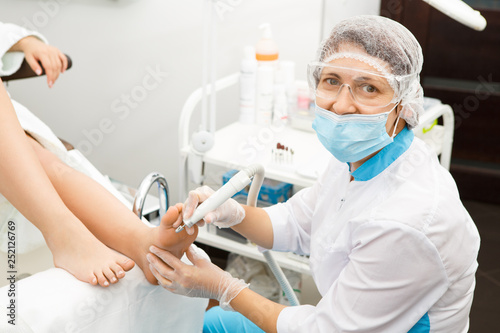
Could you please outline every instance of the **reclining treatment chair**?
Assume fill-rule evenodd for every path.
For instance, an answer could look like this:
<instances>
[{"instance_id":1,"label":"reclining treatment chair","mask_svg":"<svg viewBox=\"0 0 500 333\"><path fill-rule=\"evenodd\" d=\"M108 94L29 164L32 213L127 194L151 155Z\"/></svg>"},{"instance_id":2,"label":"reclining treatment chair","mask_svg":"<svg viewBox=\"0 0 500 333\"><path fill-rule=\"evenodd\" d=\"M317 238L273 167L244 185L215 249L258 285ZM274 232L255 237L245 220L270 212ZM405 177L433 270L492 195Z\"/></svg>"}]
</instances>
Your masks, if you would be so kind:
<instances>
[{"instance_id":1,"label":"reclining treatment chair","mask_svg":"<svg viewBox=\"0 0 500 333\"><path fill-rule=\"evenodd\" d=\"M139 268L135 267L122 279L116 284L104 288L79 281L65 270L53 267L51 255L40 232L26 220L26 228L21 227L16 230L18 243L23 244L23 237L34 245L23 253L23 249L17 249L17 271L15 287L15 326L9 324L5 318L0 321L0 332L64 332L68 331L89 332L100 332L106 330L112 332L156 332L160 331L191 332L201 331L203 324L203 316L208 303L207 299L190 298L173 294L160 287L149 284ZM81 153L68 143L62 140L67 150L68 158L78 161L77 169L87 174L106 188L140 217L144 214L144 203L150 188L154 183L158 184L160 202L157 216L161 216L168 207L168 188L166 180L158 173L149 174L141 184L133 204L131 197L117 190L108 178L102 175ZM1 77L4 82L38 76L31 69L25 59L19 70L12 75ZM12 302L8 291L13 288L9 281L3 279L7 285L0 289L0 303L4 309ZM39 263L40 259L29 259L38 256L44 251L48 253L49 263ZM4 257L2 262L7 262L7 255L2 248L0 252ZM37 267L27 267L26 263L36 261ZM0 237L6 240L6 235L0 229ZM72 65L72 59L68 57L68 70Z\"/></svg>"}]
</instances>

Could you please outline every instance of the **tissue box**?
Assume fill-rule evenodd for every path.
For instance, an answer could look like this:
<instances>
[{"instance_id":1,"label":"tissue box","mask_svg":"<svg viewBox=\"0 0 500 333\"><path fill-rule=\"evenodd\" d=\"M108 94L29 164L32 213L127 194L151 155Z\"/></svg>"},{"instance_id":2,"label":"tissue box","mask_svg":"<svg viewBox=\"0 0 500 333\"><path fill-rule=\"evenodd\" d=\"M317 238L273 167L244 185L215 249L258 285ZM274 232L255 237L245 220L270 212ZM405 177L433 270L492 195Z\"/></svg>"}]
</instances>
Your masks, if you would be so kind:
<instances>
[{"instance_id":1,"label":"tissue box","mask_svg":"<svg viewBox=\"0 0 500 333\"><path fill-rule=\"evenodd\" d=\"M293 192L293 185L288 183L281 182L265 178L259 193L258 200L271 204L275 204L286 201L292 196ZM223 184L227 183L239 170L230 170L223 175ZM248 192L250 187L250 185L244 189L237 193L233 197L240 196L248 196Z\"/></svg>"}]
</instances>

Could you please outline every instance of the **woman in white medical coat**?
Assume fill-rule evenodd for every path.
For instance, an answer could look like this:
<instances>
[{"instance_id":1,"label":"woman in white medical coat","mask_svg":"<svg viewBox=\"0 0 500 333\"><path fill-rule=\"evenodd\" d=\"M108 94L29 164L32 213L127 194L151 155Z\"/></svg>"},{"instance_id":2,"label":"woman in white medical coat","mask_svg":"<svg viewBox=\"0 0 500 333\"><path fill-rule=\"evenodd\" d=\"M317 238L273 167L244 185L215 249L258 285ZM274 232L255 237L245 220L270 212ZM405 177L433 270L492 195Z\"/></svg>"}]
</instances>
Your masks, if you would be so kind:
<instances>
[{"instance_id":1,"label":"woman in white medical coat","mask_svg":"<svg viewBox=\"0 0 500 333\"><path fill-rule=\"evenodd\" d=\"M148 256L155 275L163 287L174 292L196 297L207 297L219 300L222 308L237 311L267 332L467 332L474 288L480 239L476 227L462 204L454 181L448 171L441 166L434 152L413 134L412 128L418 124L418 116L423 110L423 92L419 82L423 61L421 48L414 36L399 23L378 16L360 16L347 19L337 24L319 49L317 60L309 65L309 81L316 94L316 116L313 125L320 141L332 155L329 165L315 185L299 192L286 202L264 209L241 206L232 199L204 217L205 222L232 228L263 248L310 255L311 272L322 298L316 306L306 305L288 307L274 303L251 291L243 281L239 281L189 250L188 254L194 265L185 265L167 252L154 248ZM212 193L205 187L192 192L185 204L185 217L190 216L196 206Z\"/></svg>"}]
</instances>

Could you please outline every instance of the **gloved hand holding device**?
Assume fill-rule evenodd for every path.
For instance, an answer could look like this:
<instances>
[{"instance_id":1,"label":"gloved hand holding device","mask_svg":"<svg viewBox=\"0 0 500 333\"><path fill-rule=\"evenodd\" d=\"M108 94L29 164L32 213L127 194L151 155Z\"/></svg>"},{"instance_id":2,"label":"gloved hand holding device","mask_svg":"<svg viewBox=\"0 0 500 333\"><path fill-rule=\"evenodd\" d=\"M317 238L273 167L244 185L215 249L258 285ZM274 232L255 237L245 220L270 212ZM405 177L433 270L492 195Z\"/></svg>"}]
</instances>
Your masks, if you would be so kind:
<instances>
[{"instance_id":1,"label":"gloved hand holding device","mask_svg":"<svg viewBox=\"0 0 500 333\"><path fill-rule=\"evenodd\" d=\"M245 211L241 205L233 199L229 199L214 210L207 213L201 222L197 222L199 226L203 226L204 222L213 224L220 228L228 228L241 223L245 216ZM190 218L193 214L198 205L208 199L215 191L206 185L189 192L188 197L184 203L183 214L183 219L186 220ZM194 229L187 227L187 231L190 235ZM177 228L180 224L180 221L173 225Z\"/></svg>"}]
</instances>

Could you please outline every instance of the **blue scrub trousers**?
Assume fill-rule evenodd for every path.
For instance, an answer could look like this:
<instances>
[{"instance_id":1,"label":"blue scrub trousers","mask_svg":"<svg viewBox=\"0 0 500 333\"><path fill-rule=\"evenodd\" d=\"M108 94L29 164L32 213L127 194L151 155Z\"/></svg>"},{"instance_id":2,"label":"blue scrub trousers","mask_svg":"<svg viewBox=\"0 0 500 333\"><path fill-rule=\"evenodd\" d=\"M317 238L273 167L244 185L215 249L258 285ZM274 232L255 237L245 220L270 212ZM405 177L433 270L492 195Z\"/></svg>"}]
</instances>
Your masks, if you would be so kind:
<instances>
[{"instance_id":1,"label":"blue scrub trousers","mask_svg":"<svg viewBox=\"0 0 500 333\"><path fill-rule=\"evenodd\" d=\"M216 306L208 310L205 314L203 333L227 333L231 332L254 333L252 332L261 333L265 332L241 314L237 312L225 311L218 306Z\"/></svg>"},{"instance_id":2,"label":"blue scrub trousers","mask_svg":"<svg viewBox=\"0 0 500 333\"><path fill-rule=\"evenodd\" d=\"M255 332L260 333L265 332L244 316L237 312L224 311L218 306L216 306L207 311L205 314L203 333L228 333L232 332L253 333ZM428 314L426 313L414 326L408 333L428 333L430 330L430 326Z\"/></svg>"}]
</instances>

